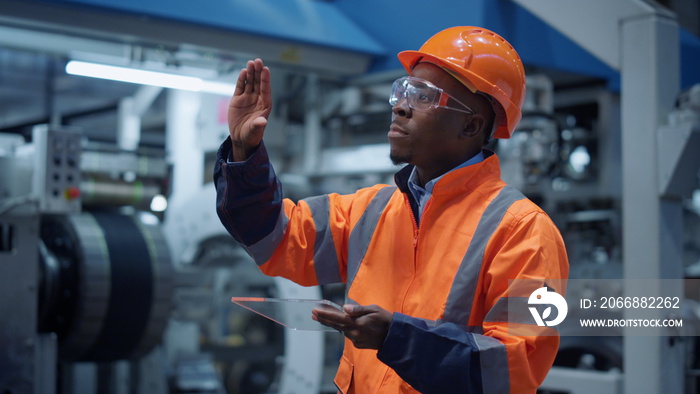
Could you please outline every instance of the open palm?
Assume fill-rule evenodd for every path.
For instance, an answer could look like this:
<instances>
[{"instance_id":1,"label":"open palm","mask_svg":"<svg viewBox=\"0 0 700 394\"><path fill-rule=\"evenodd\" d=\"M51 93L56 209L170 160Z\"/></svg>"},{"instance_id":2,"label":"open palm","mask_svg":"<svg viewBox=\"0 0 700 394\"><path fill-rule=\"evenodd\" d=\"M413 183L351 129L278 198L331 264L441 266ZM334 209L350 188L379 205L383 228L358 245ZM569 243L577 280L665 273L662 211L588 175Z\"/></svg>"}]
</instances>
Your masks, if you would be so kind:
<instances>
[{"instance_id":1,"label":"open palm","mask_svg":"<svg viewBox=\"0 0 700 394\"><path fill-rule=\"evenodd\" d=\"M233 147L232 153L234 161L241 161L247 159L254 150L261 142L271 109L270 71L260 59L249 60L246 68L241 71L238 77L234 94L229 104L228 113L228 120L230 135Z\"/></svg>"}]
</instances>

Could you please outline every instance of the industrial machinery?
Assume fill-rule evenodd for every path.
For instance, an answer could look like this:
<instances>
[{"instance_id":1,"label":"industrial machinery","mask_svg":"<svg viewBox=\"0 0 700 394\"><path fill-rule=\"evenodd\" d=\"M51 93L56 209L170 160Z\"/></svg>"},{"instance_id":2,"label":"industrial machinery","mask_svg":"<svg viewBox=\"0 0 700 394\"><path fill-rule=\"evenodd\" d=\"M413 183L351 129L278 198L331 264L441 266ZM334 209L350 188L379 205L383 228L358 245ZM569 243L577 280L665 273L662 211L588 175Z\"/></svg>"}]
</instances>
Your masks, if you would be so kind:
<instances>
[{"instance_id":1,"label":"industrial machinery","mask_svg":"<svg viewBox=\"0 0 700 394\"><path fill-rule=\"evenodd\" d=\"M87 392L75 381L84 378L74 374L73 366L83 362L99 363L102 376L111 374L109 364L118 360L140 360L159 343L171 311L174 273L169 249L153 217L119 209L106 203L120 194L113 190L124 190L127 195L134 186L113 182L113 189L107 188L108 182L103 180L83 198L82 193L98 171L82 159L90 154L83 151L83 142L79 132L45 126L34 127L31 143L26 143L20 135L0 135L0 253L0 309L5 322L0 329L0 341L3 351L0 357L0 390L6 393L22 393ZM103 392L100 385L106 379L99 379L96 373L94 390ZM111 167L110 171L119 175L126 164L122 160L122 166ZM143 158L142 164L152 162L156 159Z\"/></svg>"},{"instance_id":2,"label":"industrial machinery","mask_svg":"<svg viewBox=\"0 0 700 394\"><path fill-rule=\"evenodd\" d=\"M76 130L44 126L35 126L29 143L20 135L0 134L0 286L0 310L7 320L0 328L0 343L5 350L0 357L0 391L7 393L112 393L222 392L237 393L290 392L320 392L322 379L332 381L333 368L324 371L324 345L328 339L322 332L293 332L230 303L231 295L317 299L322 297L320 288L304 288L283 279L265 277L227 233L214 214L215 189L209 182L190 198L173 201L164 222L147 210L152 199L166 193L170 168L160 156L90 144ZM342 336L336 335L336 344L342 345Z\"/></svg>"}]
</instances>

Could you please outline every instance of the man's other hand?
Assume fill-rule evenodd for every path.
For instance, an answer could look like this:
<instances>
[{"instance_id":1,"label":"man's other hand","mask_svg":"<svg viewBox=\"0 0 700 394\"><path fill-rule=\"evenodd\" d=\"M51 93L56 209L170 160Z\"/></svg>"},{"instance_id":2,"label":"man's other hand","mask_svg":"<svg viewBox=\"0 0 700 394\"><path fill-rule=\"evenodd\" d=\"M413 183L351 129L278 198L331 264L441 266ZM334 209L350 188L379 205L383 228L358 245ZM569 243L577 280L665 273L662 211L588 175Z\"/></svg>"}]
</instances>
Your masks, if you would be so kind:
<instances>
[{"instance_id":1,"label":"man's other hand","mask_svg":"<svg viewBox=\"0 0 700 394\"><path fill-rule=\"evenodd\" d=\"M370 305L366 306L347 304L343 306L343 311L326 308L313 309L312 318L322 324L342 332L358 349L379 349L382 345L388 332L393 317L392 313L376 305Z\"/></svg>"}]
</instances>

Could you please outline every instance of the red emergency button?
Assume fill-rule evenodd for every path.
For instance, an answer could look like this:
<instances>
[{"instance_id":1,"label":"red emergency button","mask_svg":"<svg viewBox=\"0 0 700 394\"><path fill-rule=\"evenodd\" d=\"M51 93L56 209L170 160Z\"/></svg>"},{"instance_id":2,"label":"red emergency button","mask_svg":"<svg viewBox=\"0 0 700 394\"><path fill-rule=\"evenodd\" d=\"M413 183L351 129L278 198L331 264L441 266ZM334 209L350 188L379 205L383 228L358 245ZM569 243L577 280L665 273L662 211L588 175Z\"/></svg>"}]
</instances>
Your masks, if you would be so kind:
<instances>
[{"instance_id":1,"label":"red emergency button","mask_svg":"<svg viewBox=\"0 0 700 394\"><path fill-rule=\"evenodd\" d=\"M76 199L80 197L80 189L77 187L73 186L68 188L64 191L64 195L67 200L72 200Z\"/></svg>"}]
</instances>

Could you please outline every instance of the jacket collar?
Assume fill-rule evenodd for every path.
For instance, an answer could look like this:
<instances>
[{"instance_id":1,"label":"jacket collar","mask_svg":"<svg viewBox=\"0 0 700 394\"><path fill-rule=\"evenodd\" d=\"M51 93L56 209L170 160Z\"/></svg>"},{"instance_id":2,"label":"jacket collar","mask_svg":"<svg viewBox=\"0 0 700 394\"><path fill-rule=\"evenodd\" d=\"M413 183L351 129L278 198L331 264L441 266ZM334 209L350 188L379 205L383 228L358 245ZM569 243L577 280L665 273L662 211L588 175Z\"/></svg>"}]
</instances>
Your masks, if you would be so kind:
<instances>
[{"instance_id":1,"label":"jacket collar","mask_svg":"<svg viewBox=\"0 0 700 394\"><path fill-rule=\"evenodd\" d=\"M497 155L491 150L483 149L484 161L470 165L466 167L451 171L445 174L435 185L433 190L433 194L445 191L460 189L464 192L469 192L485 181L494 178L500 179L500 164ZM394 180L399 190L411 197L411 194L408 188L408 181L414 166L412 165L406 165L394 175Z\"/></svg>"}]
</instances>

